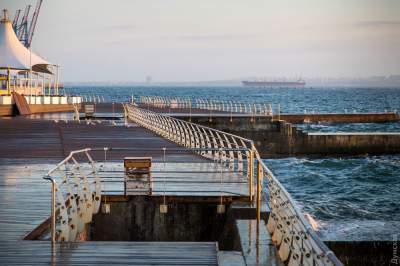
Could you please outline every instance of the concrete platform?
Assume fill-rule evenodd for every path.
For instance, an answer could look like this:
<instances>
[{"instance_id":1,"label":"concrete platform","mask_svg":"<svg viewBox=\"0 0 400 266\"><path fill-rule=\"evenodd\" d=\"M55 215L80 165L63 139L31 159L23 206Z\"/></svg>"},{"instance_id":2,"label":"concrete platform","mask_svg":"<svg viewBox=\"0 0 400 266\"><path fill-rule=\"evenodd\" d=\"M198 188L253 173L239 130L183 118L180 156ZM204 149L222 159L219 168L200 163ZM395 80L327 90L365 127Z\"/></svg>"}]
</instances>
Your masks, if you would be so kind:
<instances>
[{"instance_id":1,"label":"concrete platform","mask_svg":"<svg viewBox=\"0 0 400 266\"><path fill-rule=\"evenodd\" d=\"M278 258L278 252L272 241L270 234L267 232L266 225L262 219L258 225L256 220L237 220L236 223L237 229L239 233L242 250L245 261L247 266L259 266L263 265L274 266L282 266L285 264Z\"/></svg>"},{"instance_id":2,"label":"concrete platform","mask_svg":"<svg viewBox=\"0 0 400 266\"><path fill-rule=\"evenodd\" d=\"M295 125L282 120L271 121L271 118L258 116L250 117L236 116L232 118L228 116L213 116L211 120L208 116L192 116L191 121L195 123L233 134L253 140L262 158L269 158L291 156L325 156L362 155L396 154L400 153L400 132L394 132L390 133L376 132L327 133L308 133L296 127ZM184 120L190 120L187 116Z\"/></svg>"},{"instance_id":3,"label":"concrete platform","mask_svg":"<svg viewBox=\"0 0 400 266\"><path fill-rule=\"evenodd\" d=\"M258 114L244 113L224 111L193 108L192 109L186 108L170 108L150 107L144 104L140 104L139 107L178 118L185 119L189 117L226 117L233 118L238 117L243 118L266 117L277 120L283 120L289 123L297 124L306 123L316 123L320 122L327 123L369 123L392 122L400 120L399 114L393 112L371 113L328 113L306 114L298 113L300 114L286 114L288 113L275 114L272 116L264 114Z\"/></svg>"}]
</instances>

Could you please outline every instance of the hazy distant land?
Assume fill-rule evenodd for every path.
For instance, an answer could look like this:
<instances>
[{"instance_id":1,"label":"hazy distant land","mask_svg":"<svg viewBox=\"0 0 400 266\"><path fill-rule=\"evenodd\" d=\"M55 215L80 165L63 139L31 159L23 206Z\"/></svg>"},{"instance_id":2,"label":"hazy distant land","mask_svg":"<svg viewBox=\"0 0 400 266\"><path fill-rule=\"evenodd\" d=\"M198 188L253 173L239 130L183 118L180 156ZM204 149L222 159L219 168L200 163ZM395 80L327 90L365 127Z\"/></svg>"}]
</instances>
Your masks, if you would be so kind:
<instances>
[{"instance_id":1,"label":"hazy distant land","mask_svg":"<svg viewBox=\"0 0 400 266\"><path fill-rule=\"evenodd\" d=\"M377 76L357 78L352 77L330 78L303 78L306 82L306 87L330 87L334 86L345 87L400 87L400 75L391 75L389 76ZM64 82L65 86L89 86L93 85L100 86L242 86L241 81L244 80L254 80L258 78L254 77L248 77L246 78L224 80L202 81L164 82L160 81L146 82L142 81L120 82L116 82L112 81L108 82L98 82L94 81L80 82ZM264 78L267 80L280 80L281 78ZM283 78L289 80L297 80L294 78Z\"/></svg>"}]
</instances>

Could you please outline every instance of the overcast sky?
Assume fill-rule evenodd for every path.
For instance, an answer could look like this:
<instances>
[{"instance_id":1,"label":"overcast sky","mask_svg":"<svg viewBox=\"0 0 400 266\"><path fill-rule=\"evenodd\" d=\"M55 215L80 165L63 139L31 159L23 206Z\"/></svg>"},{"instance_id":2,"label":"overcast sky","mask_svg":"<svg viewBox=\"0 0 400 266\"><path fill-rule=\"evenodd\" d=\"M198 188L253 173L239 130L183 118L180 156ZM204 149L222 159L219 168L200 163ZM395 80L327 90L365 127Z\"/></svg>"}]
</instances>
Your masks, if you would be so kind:
<instances>
[{"instance_id":1,"label":"overcast sky","mask_svg":"<svg viewBox=\"0 0 400 266\"><path fill-rule=\"evenodd\" d=\"M63 81L144 81L149 74L156 81L190 81L219 80L252 76L292 76L312 77L325 76L338 77L400 74L400 1L396 0L263 0L112 0L44 0L33 42L33 50L52 62L62 65ZM36 0L1 0L0 7L9 9L12 18L17 8L24 8L26 4L36 4Z\"/></svg>"}]
</instances>

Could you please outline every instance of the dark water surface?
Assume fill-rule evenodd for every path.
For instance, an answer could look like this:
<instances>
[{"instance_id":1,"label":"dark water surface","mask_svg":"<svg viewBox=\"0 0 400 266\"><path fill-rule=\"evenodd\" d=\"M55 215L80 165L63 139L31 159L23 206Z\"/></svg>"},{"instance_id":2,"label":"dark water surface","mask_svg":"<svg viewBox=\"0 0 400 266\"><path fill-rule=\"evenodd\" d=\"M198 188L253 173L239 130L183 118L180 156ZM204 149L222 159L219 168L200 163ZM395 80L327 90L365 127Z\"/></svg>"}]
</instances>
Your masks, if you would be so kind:
<instances>
[{"instance_id":1,"label":"dark water surface","mask_svg":"<svg viewBox=\"0 0 400 266\"><path fill-rule=\"evenodd\" d=\"M398 156L362 157L352 158L329 158L317 159L291 158L266 160L269 166L299 204L318 221L323 238L333 240L392 240L395 233L400 234L400 155ZM380 112L400 110L400 89L390 88L265 88L224 87L73 87L67 88L67 92L84 95L102 95L106 101L125 102L130 100L131 95L150 95L184 97L198 97L210 99L273 104L276 109L279 103L282 112L289 113L319 112L323 113L348 112ZM400 132L400 123L345 124L323 124L301 125L304 130L311 132L366 132L371 131Z\"/></svg>"},{"instance_id":2,"label":"dark water surface","mask_svg":"<svg viewBox=\"0 0 400 266\"><path fill-rule=\"evenodd\" d=\"M298 203L317 220L323 237L330 240L336 239L341 240L369 240L373 239L386 240L391 240L394 233L400 233L400 156L379 156L375 157L339 158L308 159L302 158L290 158L266 160L267 164Z\"/></svg>"},{"instance_id":3,"label":"dark water surface","mask_svg":"<svg viewBox=\"0 0 400 266\"><path fill-rule=\"evenodd\" d=\"M295 88L259 88L237 87L187 87L135 86L137 87L97 86L66 87L67 93L87 95L103 95L107 101L113 101L118 102L125 101L129 101L131 95L148 95L203 98L219 100L232 100L255 103L279 104L282 112L290 113L319 112L327 113L338 112L382 112L386 110L400 110L400 88Z\"/></svg>"},{"instance_id":4,"label":"dark water surface","mask_svg":"<svg viewBox=\"0 0 400 266\"><path fill-rule=\"evenodd\" d=\"M400 133L400 122L387 122L383 123L328 123L306 124L299 124L295 126L300 129L306 132L327 132L325 133L332 132L396 132Z\"/></svg>"}]
</instances>

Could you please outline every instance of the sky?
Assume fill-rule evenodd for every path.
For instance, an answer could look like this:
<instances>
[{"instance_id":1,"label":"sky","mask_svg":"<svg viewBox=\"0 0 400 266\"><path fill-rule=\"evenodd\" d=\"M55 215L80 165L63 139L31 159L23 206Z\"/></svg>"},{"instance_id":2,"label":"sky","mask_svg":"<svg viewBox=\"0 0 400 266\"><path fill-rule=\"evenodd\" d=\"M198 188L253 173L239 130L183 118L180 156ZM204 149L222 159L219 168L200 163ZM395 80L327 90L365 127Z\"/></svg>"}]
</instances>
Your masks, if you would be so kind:
<instances>
[{"instance_id":1,"label":"sky","mask_svg":"<svg viewBox=\"0 0 400 266\"><path fill-rule=\"evenodd\" d=\"M400 0L274 0L204 0L200 1L186 0L44 0L33 41L32 49L46 59L61 66L62 79L67 82L142 82L150 75L154 81L164 82L201 81L236 79L244 77L364 77L376 75L400 75ZM16 9L24 9L27 4L35 5L37 0L0 0L0 9L7 8L13 18Z\"/></svg>"}]
</instances>

